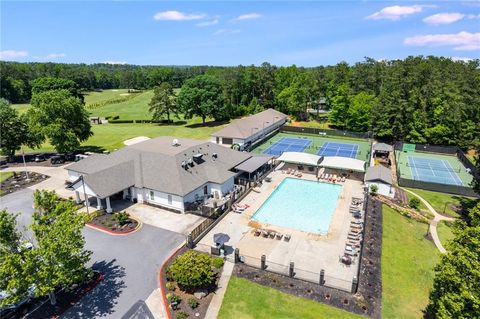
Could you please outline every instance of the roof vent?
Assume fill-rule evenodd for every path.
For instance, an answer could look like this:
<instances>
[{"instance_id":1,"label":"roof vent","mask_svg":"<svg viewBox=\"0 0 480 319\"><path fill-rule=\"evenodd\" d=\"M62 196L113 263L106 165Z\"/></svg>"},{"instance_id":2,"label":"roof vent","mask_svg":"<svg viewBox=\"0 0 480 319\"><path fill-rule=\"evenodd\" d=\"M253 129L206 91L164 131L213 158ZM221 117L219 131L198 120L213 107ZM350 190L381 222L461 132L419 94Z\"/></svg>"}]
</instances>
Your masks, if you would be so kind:
<instances>
[{"instance_id":1,"label":"roof vent","mask_svg":"<svg viewBox=\"0 0 480 319\"><path fill-rule=\"evenodd\" d=\"M192 166L193 168L194 164L193 159L191 158L189 159L188 160L188 165Z\"/></svg>"},{"instance_id":2,"label":"roof vent","mask_svg":"<svg viewBox=\"0 0 480 319\"><path fill-rule=\"evenodd\" d=\"M178 139L173 139L172 144L172 146L180 146L180 143Z\"/></svg>"},{"instance_id":3,"label":"roof vent","mask_svg":"<svg viewBox=\"0 0 480 319\"><path fill-rule=\"evenodd\" d=\"M187 161L182 161L181 166L185 169L187 170L188 169L188 165Z\"/></svg>"},{"instance_id":4,"label":"roof vent","mask_svg":"<svg viewBox=\"0 0 480 319\"><path fill-rule=\"evenodd\" d=\"M217 153L213 153L212 156L214 158L218 158L218 154Z\"/></svg>"}]
</instances>

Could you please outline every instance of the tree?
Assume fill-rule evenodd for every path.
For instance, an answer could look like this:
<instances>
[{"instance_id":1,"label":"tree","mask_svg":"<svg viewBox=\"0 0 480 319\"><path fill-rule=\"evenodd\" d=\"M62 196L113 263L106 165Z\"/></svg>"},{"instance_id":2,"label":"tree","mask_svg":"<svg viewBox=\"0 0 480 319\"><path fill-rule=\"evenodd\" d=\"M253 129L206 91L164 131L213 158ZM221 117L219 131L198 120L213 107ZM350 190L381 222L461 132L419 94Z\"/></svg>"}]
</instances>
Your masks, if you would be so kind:
<instances>
[{"instance_id":1,"label":"tree","mask_svg":"<svg viewBox=\"0 0 480 319\"><path fill-rule=\"evenodd\" d=\"M161 120L166 113L168 122L170 122L170 114L172 113L176 115L178 114L176 106L176 98L172 87L168 82L163 82L162 84L154 89L154 95L151 100L149 104L150 107L148 111L152 113L152 120L157 121Z\"/></svg>"},{"instance_id":2,"label":"tree","mask_svg":"<svg viewBox=\"0 0 480 319\"><path fill-rule=\"evenodd\" d=\"M332 82L330 85L329 94L327 95L328 103L330 106L331 111L329 116L330 122L334 125L341 128L345 128L347 124L348 116L348 111L351 103L350 90L347 84L343 84L337 87Z\"/></svg>"},{"instance_id":3,"label":"tree","mask_svg":"<svg viewBox=\"0 0 480 319\"><path fill-rule=\"evenodd\" d=\"M226 108L224 102L224 98L220 81L215 77L208 75L200 75L186 81L182 88L177 100L180 112L184 113L185 118L189 119L196 115L202 117L202 122L204 125L207 117L212 117L216 120L220 120L227 119L230 115L225 113Z\"/></svg>"},{"instance_id":4,"label":"tree","mask_svg":"<svg viewBox=\"0 0 480 319\"><path fill-rule=\"evenodd\" d=\"M2 154L10 157L14 155L16 151L20 149L22 145L27 145L33 148L40 144L40 140L33 135L29 130L25 116L19 116L17 111L4 99L0 99L0 148Z\"/></svg>"},{"instance_id":5,"label":"tree","mask_svg":"<svg viewBox=\"0 0 480 319\"><path fill-rule=\"evenodd\" d=\"M413 209L418 209L420 206L420 199L419 199L416 197L412 197L409 202L409 206Z\"/></svg>"},{"instance_id":6,"label":"tree","mask_svg":"<svg viewBox=\"0 0 480 319\"><path fill-rule=\"evenodd\" d=\"M478 318L480 311L480 289L477 288L480 281L480 201L476 206L470 210L470 216L471 222L469 225L463 222L457 223L457 227L454 228L455 236L448 246L447 253L443 255L439 263L435 268L435 275L433 287L430 293L429 304L426 309L426 318L433 318L444 319L451 318L468 319Z\"/></svg>"},{"instance_id":7,"label":"tree","mask_svg":"<svg viewBox=\"0 0 480 319\"><path fill-rule=\"evenodd\" d=\"M204 287L212 283L215 278L215 274L212 269L213 260L209 255L192 251L190 251L178 257L177 257L167 271L168 276L177 282L178 285L184 289L189 290Z\"/></svg>"},{"instance_id":8,"label":"tree","mask_svg":"<svg viewBox=\"0 0 480 319\"><path fill-rule=\"evenodd\" d=\"M48 194L48 200L41 199L43 209L34 213L33 223L30 227L35 237L36 245L31 249L12 249L5 251L0 260L0 291L5 291L8 297L1 301L3 305L17 302L27 296L30 288L35 287L35 295L40 296L49 295L52 303L55 304L55 298L54 293L58 288L71 286L72 284L84 282L91 272L86 266L92 253L84 249L85 243L82 232L86 219L86 215L76 212L77 206L71 201L61 200L55 193L43 191L43 195ZM5 212L0 212L1 243L18 242L21 233L13 233L16 215L10 215ZM37 197L41 196L37 192Z\"/></svg>"},{"instance_id":9,"label":"tree","mask_svg":"<svg viewBox=\"0 0 480 319\"><path fill-rule=\"evenodd\" d=\"M81 100L77 97L71 95L68 90L52 90L34 94L31 101L32 107L28 112L29 124L33 131L44 137L48 138L57 151L62 153L76 150L80 145L80 143L86 140L92 135L88 112L84 108Z\"/></svg>"},{"instance_id":10,"label":"tree","mask_svg":"<svg viewBox=\"0 0 480 319\"><path fill-rule=\"evenodd\" d=\"M36 79L32 83L32 96L41 93L54 90L67 90L71 95L80 99L83 105L84 100L83 99L83 95L80 91L78 85L74 81L67 79L56 77L44 77Z\"/></svg>"},{"instance_id":11,"label":"tree","mask_svg":"<svg viewBox=\"0 0 480 319\"><path fill-rule=\"evenodd\" d=\"M378 190L378 186L376 184L372 184L371 186L370 184L370 194L374 196L377 194Z\"/></svg>"},{"instance_id":12,"label":"tree","mask_svg":"<svg viewBox=\"0 0 480 319\"><path fill-rule=\"evenodd\" d=\"M18 215L8 213L5 209L0 211L0 257L9 252L15 252L19 249L21 234L18 232L16 219Z\"/></svg>"},{"instance_id":13,"label":"tree","mask_svg":"<svg viewBox=\"0 0 480 319\"><path fill-rule=\"evenodd\" d=\"M375 96L364 92L362 92L357 94L352 98L350 106L348 110L347 127L348 130L360 132L366 132L370 130L371 122L371 112L375 104Z\"/></svg>"},{"instance_id":14,"label":"tree","mask_svg":"<svg viewBox=\"0 0 480 319\"><path fill-rule=\"evenodd\" d=\"M37 257L37 269L34 276L37 294L42 295L48 294L53 305L55 303L54 291L60 287L68 287L75 283L79 283L84 282L91 272L86 266L92 253L84 249L85 241L82 232L84 226L87 218L85 214L76 212L76 207L74 203L70 201L59 201L55 208L50 211L44 211L42 214L36 213L32 227L38 246L35 250Z\"/></svg>"}]
</instances>

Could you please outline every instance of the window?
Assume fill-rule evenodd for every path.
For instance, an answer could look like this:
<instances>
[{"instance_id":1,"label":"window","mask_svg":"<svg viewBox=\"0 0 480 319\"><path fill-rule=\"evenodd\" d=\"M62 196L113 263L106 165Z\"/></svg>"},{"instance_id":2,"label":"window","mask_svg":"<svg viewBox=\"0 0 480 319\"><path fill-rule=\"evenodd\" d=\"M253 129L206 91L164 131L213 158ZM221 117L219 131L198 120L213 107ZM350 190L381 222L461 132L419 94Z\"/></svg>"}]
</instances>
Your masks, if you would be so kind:
<instances>
[{"instance_id":1,"label":"window","mask_svg":"<svg viewBox=\"0 0 480 319\"><path fill-rule=\"evenodd\" d=\"M205 185L204 188L204 195L208 195L208 185Z\"/></svg>"},{"instance_id":2,"label":"window","mask_svg":"<svg viewBox=\"0 0 480 319\"><path fill-rule=\"evenodd\" d=\"M153 200L154 200L154 191L150 191L150 199Z\"/></svg>"},{"instance_id":3,"label":"window","mask_svg":"<svg viewBox=\"0 0 480 319\"><path fill-rule=\"evenodd\" d=\"M233 144L233 139L231 138L224 138L226 137L222 138L222 144L231 144L229 145Z\"/></svg>"},{"instance_id":4,"label":"window","mask_svg":"<svg viewBox=\"0 0 480 319\"><path fill-rule=\"evenodd\" d=\"M216 143L219 144L220 144L220 138L218 137L216 137Z\"/></svg>"},{"instance_id":5,"label":"window","mask_svg":"<svg viewBox=\"0 0 480 319\"><path fill-rule=\"evenodd\" d=\"M171 205L172 205L172 195L168 195L168 204Z\"/></svg>"}]
</instances>

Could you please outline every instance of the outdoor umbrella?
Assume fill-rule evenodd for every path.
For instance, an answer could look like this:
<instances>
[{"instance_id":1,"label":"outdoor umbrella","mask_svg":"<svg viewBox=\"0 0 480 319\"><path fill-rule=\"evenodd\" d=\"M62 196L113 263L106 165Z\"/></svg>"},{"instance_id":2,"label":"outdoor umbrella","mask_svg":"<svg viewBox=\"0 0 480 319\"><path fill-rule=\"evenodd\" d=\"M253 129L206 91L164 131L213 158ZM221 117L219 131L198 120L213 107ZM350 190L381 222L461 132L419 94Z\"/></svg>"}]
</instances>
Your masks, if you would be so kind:
<instances>
[{"instance_id":1,"label":"outdoor umbrella","mask_svg":"<svg viewBox=\"0 0 480 319\"><path fill-rule=\"evenodd\" d=\"M221 233L216 233L218 234L214 234L213 239L214 239L214 243L221 245L222 245L230 240L230 238L227 234Z\"/></svg>"}]
</instances>

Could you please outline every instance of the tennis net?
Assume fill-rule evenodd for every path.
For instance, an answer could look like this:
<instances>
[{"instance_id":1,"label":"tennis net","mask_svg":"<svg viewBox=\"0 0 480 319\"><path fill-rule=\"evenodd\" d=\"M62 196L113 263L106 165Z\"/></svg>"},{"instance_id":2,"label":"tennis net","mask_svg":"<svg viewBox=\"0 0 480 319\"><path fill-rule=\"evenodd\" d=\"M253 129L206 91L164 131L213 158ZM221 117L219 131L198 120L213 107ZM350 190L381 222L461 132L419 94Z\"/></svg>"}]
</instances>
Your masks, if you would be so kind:
<instances>
[{"instance_id":1,"label":"tennis net","mask_svg":"<svg viewBox=\"0 0 480 319\"><path fill-rule=\"evenodd\" d=\"M434 171L446 171L459 173L461 172L461 168L457 168L442 166L433 165L433 166L429 164L411 164L407 162L406 165L407 167L425 169L430 169Z\"/></svg>"}]
</instances>

